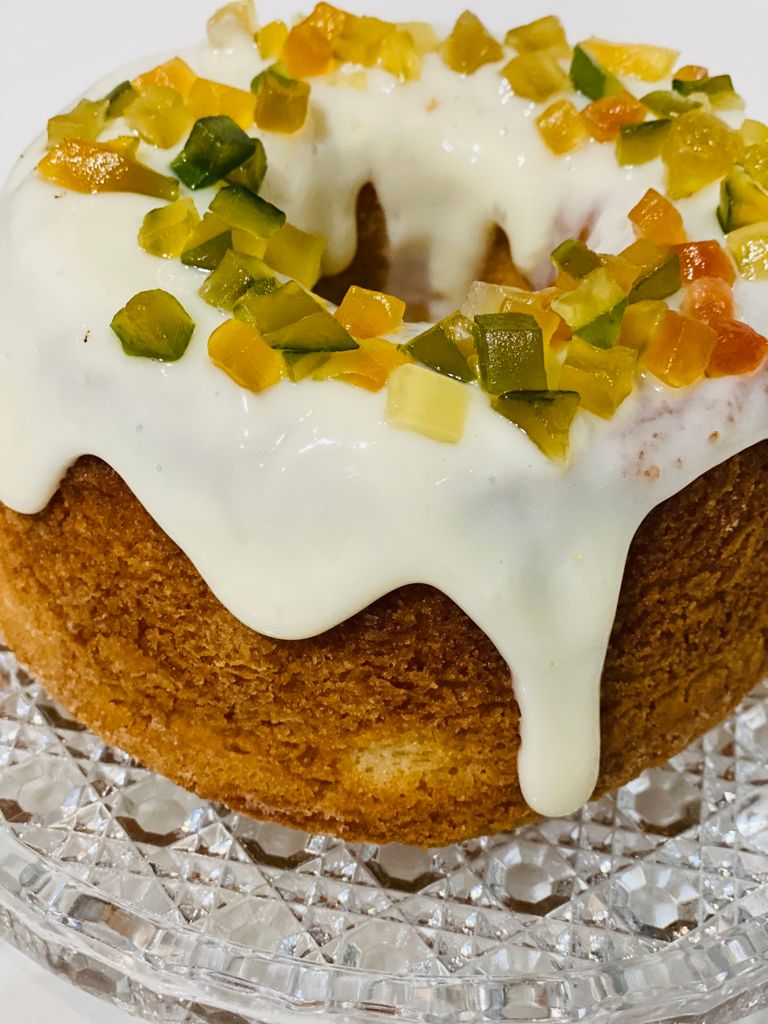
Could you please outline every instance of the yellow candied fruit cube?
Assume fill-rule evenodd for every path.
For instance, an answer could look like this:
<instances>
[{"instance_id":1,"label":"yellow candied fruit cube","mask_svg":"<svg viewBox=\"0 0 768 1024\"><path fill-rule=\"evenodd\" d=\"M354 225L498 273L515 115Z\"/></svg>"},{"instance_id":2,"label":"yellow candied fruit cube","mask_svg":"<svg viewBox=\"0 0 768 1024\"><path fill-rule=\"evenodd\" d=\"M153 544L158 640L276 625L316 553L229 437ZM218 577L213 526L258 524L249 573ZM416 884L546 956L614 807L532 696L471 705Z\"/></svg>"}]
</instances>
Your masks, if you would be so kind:
<instances>
[{"instance_id":1,"label":"yellow candied fruit cube","mask_svg":"<svg viewBox=\"0 0 768 1024\"><path fill-rule=\"evenodd\" d=\"M106 125L109 103L107 99L94 101L83 99L71 111L51 118L48 122L48 147L53 146L66 139L73 138L78 138L90 141L95 141Z\"/></svg>"},{"instance_id":2,"label":"yellow candied fruit cube","mask_svg":"<svg viewBox=\"0 0 768 1024\"><path fill-rule=\"evenodd\" d=\"M329 71L333 63L333 50L330 42L318 29L305 20L291 28L281 51L281 61L289 75L295 78L305 78L323 75Z\"/></svg>"},{"instance_id":3,"label":"yellow candied fruit cube","mask_svg":"<svg viewBox=\"0 0 768 1024\"><path fill-rule=\"evenodd\" d=\"M768 126L762 122L754 119L746 119L741 126L740 132L745 146L748 147L768 143Z\"/></svg>"},{"instance_id":4,"label":"yellow candied fruit cube","mask_svg":"<svg viewBox=\"0 0 768 1024\"><path fill-rule=\"evenodd\" d=\"M510 286L493 284L481 281L477 281L472 284L460 311L467 317L471 319L476 316L499 313L502 305L506 299L517 295L520 289Z\"/></svg>"},{"instance_id":5,"label":"yellow candied fruit cube","mask_svg":"<svg viewBox=\"0 0 768 1024\"><path fill-rule=\"evenodd\" d=\"M196 226L189 237L187 248L194 248L202 245L214 238L230 230L229 225L221 218L216 214L209 211L204 213L202 220Z\"/></svg>"},{"instance_id":6,"label":"yellow candied fruit cube","mask_svg":"<svg viewBox=\"0 0 768 1024\"><path fill-rule=\"evenodd\" d=\"M292 382L297 383L314 375L329 358L328 354L323 352L311 352L307 353L287 352L284 356L286 367L286 375Z\"/></svg>"},{"instance_id":7,"label":"yellow candied fruit cube","mask_svg":"<svg viewBox=\"0 0 768 1024\"><path fill-rule=\"evenodd\" d=\"M727 235L726 240L727 246L735 260L741 275L748 280L768 280L768 222L761 222L733 231Z\"/></svg>"},{"instance_id":8,"label":"yellow candied fruit cube","mask_svg":"<svg viewBox=\"0 0 768 1024\"><path fill-rule=\"evenodd\" d=\"M166 149L176 145L188 131L192 123L192 117L180 93L170 86L155 85L145 88L128 107L125 112L125 120L132 129L138 132L142 139L155 146Z\"/></svg>"},{"instance_id":9,"label":"yellow candied fruit cube","mask_svg":"<svg viewBox=\"0 0 768 1024\"><path fill-rule=\"evenodd\" d=\"M440 39L434 27L429 22L404 22L397 25L398 29L409 33L412 38L418 54L423 56L438 49L440 43Z\"/></svg>"},{"instance_id":10,"label":"yellow candied fruit cube","mask_svg":"<svg viewBox=\"0 0 768 1024\"><path fill-rule=\"evenodd\" d=\"M275 60L279 55L287 38L289 30L285 22L281 20L274 20L266 25L259 31L257 40L260 57L265 60Z\"/></svg>"},{"instance_id":11,"label":"yellow candied fruit cube","mask_svg":"<svg viewBox=\"0 0 768 1024\"><path fill-rule=\"evenodd\" d=\"M271 268L284 275L292 278L311 290L320 278L322 261L326 246L325 237L303 231L290 224L286 224L269 239L264 256L265 261Z\"/></svg>"},{"instance_id":12,"label":"yellow candied fruit cube","mask_svg":"<svg viewBox=\"0 0 768 1024\"><path fill-rule=\"evenodd\" d=\"M378 392L385 386L396 369L410 363L411 359L394 344L382 339L362 339L357 350L332 353L313 375L315 380L335 380L373 392Z\"/></svg>"},{"instance_id":13,"label":"yellow candied fruit cube","mask_svg":"<svg viewBox=\"0 0 768 1024\"><path fill-rule=\"evenodd\" d=\"M343 63L359 64L368 67L373 67L379 60L384 39L394 28L393 24L374 17L365 17L347 16L343 29L333 40L333 53L335 58Z\"/></svg>"},{"instance_id":14,"label":"yellow candied fruit cube","mask_svg":"<svg viewBox=\"0 0 768 1024\"><path fill-rule=\"evenodd\" d=\"M211 16L207 23L207 34L209 42L214 48L225 49L230 47L237 41L238 37L243 36L253 40L258 28L258 22L252 0L234 0L222 7Z\"/></svg>"},{"instance_id":15,"label":"yellow candied fruit cube","mask_svg":"<svg viewBox=\"0 0 768 1024\"><path fill-rule=\"evenodd\" d=\"M544 141L550 150L557 155L562 155L571 152L585 144L590 138L584 122L579 112L573 103L567 99L562 99L549 106L537 119L537 126Z\"/></svg>"},{"instance_id":16,"label":"yellow candied fruit cube","mask_svg":"<svg viewBox=\"0 0 768 1024\"><path fill-rule=\"evenodd\" d=\"M194 71L180 57L176 57L135 78L132 83L135 89L140 92L151 86L159 85L173 87L184 99L188 96L197 77Z\"/></svg>"},{"instance_id":17,"label":"yellow candied fruit cube","mask_svg":"<svg viewBox=\"0 0 768 1024\"><path fill-rule=\"evenodd\" d=\"M605 419L610 419L633 390L638 358L638 354L635 350L618 345L608 349L602 349L579 339L574 339L569 345L566 359L562 369L559 385L560 390L577 392L581 399L581 407Z\"/></svg>"},{"instance_id":18,"label":"yellow candied fruit cube","mask_svg":"<svg viewBox=\"0 0 768 1024\"><path fill-rule=\"evenodd\" d=\"M454 444L462 438L468 410L469 391L466 385L420 366L409 364L398 368L391 374L385 418L388 423L423 435L437 441Z\"/></svg>"},{"instance_id":19,"label":"yellow candied fruit cube","mask_svg":"<svg viewBox=\"0 0 768 1024\"><path fill-rule=\"evenodd\" d=\"M655 376L671 387L677 388L693 384L704 376L718 338L717 330L707 324L684 316L668 309L662 317L661 323L644 349L641 357L643 365Z\"/></svg>"},{"instance_id":20,"label":"yellow candied fruit cube","mask_svg":"<svg viewBox=\"0 0 768 1024\"><path fill-rule=\"evenodd\" d=\"M453 70L462 74L473 74L483 65L500 61L504 55L501 45L488 31L478 17L469 11L465 11L458 18L450 35L445 41L442 48L442 56L445 63Z\"/></svg>"},{"instance_id":21,"label":"yellow candied fruit cube","mask_svg":"<svg viewBox=\"0 0 768 1024\"><path fill-rule=\"evenodd\" d=\"M106 143L112 150L132 160L136 158L138 151L140 140L137 136L131 135L122 135L108 140Z\"/></svg>"},{"instance_id":22,"label":"yellow candied fruit cube","mask_svg":"<svg viewBox=\"0 0 768 1024\"><path fill-rule=\"evenodd\" d=\"M228 116L245 131L254 124L256 100L252 93L199 77L191 88L187 101L189 110L194 120L205 117L223 115Z\"/></svg>"},{"instance_id":23,"label":"yellow candied fruit cube","mask_svg":"<svg viewBox=\"0 0 768 1024\"><path fill-rule=\"evenodd\" d=\"M215 366L223 371L241 386L255 392L260 392L277 384L283 375L284 365L282 355L267 344L258 329L249 324L236 320L228 320L213 332L209 339L208 346L209 357Z\"/></svg>"},{"instance_id":24,"label":"yellow candied fruit cube","mask_svg":"<svg viewBox=\"0 0 768 1024\"><path fill-rule=\"evenodd\" d=\"M538 19L532 22L509 30L505 40L506 44L521 53L535 52L542 50L550 50L556 52L557 56L565 58L569 56L571 52L564 29L559 18L553 15L549 15Z\"/></svg>"},{"instance_id":25,"label":"yellow candied fruit cube","mask_svg":"<svg viewBox=\"0 0 768 1024\"><path fill-rule=\"evenodd\" d=\"M421 58L413 39L408 31L396 29L388 34L382 42L379 63L383 69L403 81L418 79L421 72Z\"/></svg>"},{"instance_id":26,"label":"yellow candied fruit cube","mask_svg":"<svg viewBox=\"0 0 768 1024\"><path fill-rule=\"evenodd\" d=\"M328 41L332 41L341 35L347 26L351 25L356 20L356 16L325 2L319 2L305 21L319 31Z\"/></svg>"},{"instance_id":27,"label":"yellow candied fruit cube","mask_svg":"<svg viewBox=\"0 0 768 1024\"><path fill-rule=\"evenodd\" d=\"M197 209L193 200L189 198L184 198L149 212L144 218L138 237L140 247L150 254L167 259L178 259L187 247L192 233L201 222Z\"/></svg>"},{"instance_id":28,"label":"yellow candied fruit cube","mask_svg":"<svg viewBox=\"0 0 768 1024\"><path fill-rule=\"evenodd\" d=\"M403 322L406 306L402 300L394 296L356 286L351 286L336 313L336 319L357 339L371 338L398 330Z\"/></svg>"},{"instance_id":29,"label":"yellow candied fruit cube","mask_svg":"<svg viewBox=\"0 0 768 1024\"><path fill-rule=\"evenodd\" d=\"M242 229L231 229L232 248L241 253L261 259L265 256L269 242L268 239L257 237L250 232ZM222 230L228 230L227 225Z\"/></svg>"},{"instance_id":30,"label":"yellow candied fruit cube","mask_svg":"<svg viewBox=\"0 0 768 1024\"><path fill-rule=\"evenodd\" d=\"M667 190L671 199L679 199L692 195L711 183L721 179L727 175L740 155L742 146L740 136L716 116L701 110L692 110L674 119L662 147L662 157L667 173Z\"/></svg>"},{"instance_id":31,"label":"yellow candied fruit cube","mask_svg":"<svg viewBox=\"0 0 768 1024\"><path fill-rule=\"evenodd\" d=\"M570 81L555 55L546 50L521 54L513 58L502 70L502 74L509 83L514 93L523 98L537 102L541 102L570 87Z\"/></svg>"},{"instance_id":32,"label":"yellow candied fruit cube","mask_svg":"<svg viewBox=\"0 0 768 1024\"><path fill-rule=\"evenodd\" d=\"M641 351L648 345L661 325L662 320L668 308L667 303L662 300L644 300L628 306L622 320L619 345Z\"/></svg>"},{"instance_id":33,"label":"yellow candied fruit cube","mask_svg":"<svg viewBox=\"0 0 768 1024\"><path fill-rule=\"evenodd\" d=\"M662 47L644 44L613 43L596 37L591 37L581 44L605 69L616 74L630 75L644 81L655 82L669 76L679 55L677 51Z\"/></svg>"},{"instance_id":34,"label":"yellow candied fruit cube","mask_svg":"<svg viewBox=\"0 0 768 1024\"><path fill-rule=\"evenodd\" d=\"M305 82L287 79L269 69L261 76L256 98L255 111L255 124L264 130L286 134L294 134L302 128L306 120L309 106L310 86Z\"/></svg>"}]
</instances>

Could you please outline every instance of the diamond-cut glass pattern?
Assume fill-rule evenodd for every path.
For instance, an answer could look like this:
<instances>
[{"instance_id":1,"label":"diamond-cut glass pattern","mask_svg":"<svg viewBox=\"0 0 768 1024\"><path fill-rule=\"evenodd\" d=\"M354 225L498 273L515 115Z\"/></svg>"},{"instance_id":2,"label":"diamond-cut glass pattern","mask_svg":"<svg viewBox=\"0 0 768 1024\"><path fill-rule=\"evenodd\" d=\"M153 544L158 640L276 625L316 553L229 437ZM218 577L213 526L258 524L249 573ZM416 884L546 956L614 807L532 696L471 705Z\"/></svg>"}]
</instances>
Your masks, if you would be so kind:
<instances>
[{"instance_id":1,"label":"diamond-cut glass pattern","mask_svg":"<svg viewBox=\"0 0 768 1024\"><path fill-rule=\"evenodd\" d=\"M184 1024L246 1024L307 1021L324 1012L347 1024L398 1017L411 1022L549 1021L644 1022L732 1023L768 1000L768 685L758 688L734 717L674 760L567 819L547 820L507 835L483 838L437 850L354 844L253 821L189 794L100 741L72 719L0 647L0 931L36 959L85 988L154 1020Z\"/></svg>"}]
</instances>

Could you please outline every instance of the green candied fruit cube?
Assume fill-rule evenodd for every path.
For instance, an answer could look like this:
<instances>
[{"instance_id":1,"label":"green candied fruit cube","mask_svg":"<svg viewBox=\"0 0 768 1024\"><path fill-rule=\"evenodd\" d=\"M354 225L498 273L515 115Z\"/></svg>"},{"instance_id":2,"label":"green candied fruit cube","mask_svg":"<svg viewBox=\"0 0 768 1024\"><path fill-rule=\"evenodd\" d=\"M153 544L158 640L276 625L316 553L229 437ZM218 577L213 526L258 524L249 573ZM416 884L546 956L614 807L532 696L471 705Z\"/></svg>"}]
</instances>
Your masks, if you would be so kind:
<instances>
[{"instance_id":1,"label":"green candied fruit cube","mask_svg":"<svg viewBox=\"0 0 768 1024\"><path fill-rule=\"evenodd\" d=\"M570 70L570 78L575 90L593 100L623 92L625 88L618 78L606 69L581 45L577 45L574 49Z\"/></svg>"},{"instance_id":2,"label":"green candied fruit cube","mask_svg":"<svg viewBox=\"0 0 768 1024\"><path fill-rule=\"evenodd\" d=\"M172 169L185 185L194 190L211 186L221 180L255 154L257 142L249 136L227 115L218 115L199 119L193 127L184 147L171 165Z\"/></svg>"},{"instance_id":3,"label":"green candied fruit cube","mask_svg":"<svg viewBox=\"0 0 768 1024\"><path fill-rule=\"evenodd\" d=\"M717 213L719 222L723 232L727 234L739 228L768 220L768 194L745 169L736 166L723 181L721 185L721 198Z\"/></svg>"},{"instance_id":4,"label":"green candied fruit cube","mask_svg":"<svg viewBox=\"0 0 768 1024\"><path fill-rule=\"evenodd\" d=\"M647 107L653 113L662 118L670 118L701 107L701 102L693 98L684 97L674 91L655 90L641 97L640 102Z\"/></svg>"},{"instance_id":5,"label":"green candied fruit cube","mask_svg":"<svg viewBox=\"0 0 768 1024\"><path fill-rule=\"evenodd\" d=\"M315 311L297 321L288 324L264 335L264 339L272 348L285 351L306 353L317 352L336 352L356 350L360 347L338 320L318 305Z\"/></svg>"},{"instance_id":6,"label":"green candied fruit cube","mask_svg":"<svg viewBox=\"0 0 768 1024\"><path fill-rule=\"evenodd\" d=\"M476 315L475 320L478 330L478 354L481 379L485 390L492 395L500 395L510 391L533 390L547 390L547 383L542 329L531 315L515 313Z\"/></svg>"},{"instance_id":7,"label":"green candied fruit cube","mask_svg":"<svg viewBox=\"0 0 768 1024\"><path fill-rule=\"evenodd\" d=\"M232 232L226 231L184 251L181 256L182 264L195 267L202 270L214 271L219 265L225 256L232 248Z\"/></svg>"},{"instance_id":8,"label":"green candied fruit cube","mask_svg":"<svg viewBox=\"0 0 768 1024\"><path fill-rule=\"evenodd\" d=\"M219 191L210 205L210 210L215 213L231 227L244 230L260 238L268 238L275 234L286 222L286 214L276 207L253 193L248 189L238 185L228 185Z\"/></svg>"},{"instance_id":9,"label":"green candied fruit cube","mask_svg":"<svg viewBox=\"0 0 768 1024\"><path fill-rule=\"evenodd\" d=\"M403 346L403 350L411 355L418 362L442 374L466 383L476 380L476 374L467 357L455 340L455 333L450 320L438 323ZM474 324L466 318L460 318L472 327L474 333Z\"/></svg>"},{"instance_id":10,"label":"green candied fruit cube","mask_svg":"<svg viewBox=\"0 0 768 1024\"><path fill-rule=\"evenodd\" d=\"M130 105L137 98L138 94L130 81L123 81L110 91L105 98L107 105L107 119L114 119L123 116Z\"/></svg>"},{"instance_id":11,"label":"green candied fruit cube","mask_svg":"<svg viewBox=\"0 0 768 1024\"><path fill-rule=\"evenodd\" d=\"M665 139L671 125L671 119L665 118L634 125L628 125L621 128L617 146L617 158L620 165L625 166L637 166L648 162L660 156Z\"/></svg>"},{"instance_id":12,"label":"green candied fruit cube","mask_svg":"<svg viewBox=\"0 0 768 1024\"><path fill-rule=\"evenodd\" d=\"M268 294L247 293L234 309L235 317L258 328L262 335L275 332L312 314L323 308L307 291L294 281L289 281Z\"/></svg>"},{"instance_id":13,"label":"green candied fruit cube","mask_svg":"<svg viewBox=\"0 0 768 1024\"><path fill-rule=\"evenodd\" d=\"M620 254L632 264L641 270L629 294L629 303L633 304L640 301L665 299L677 292L682 286L680 262L679 255L673 250L665 246L661 246L644 239L639 239Z\"/></svg>"},{"instance_id":14,"label":"green candied fruit cube","mask_svg":"<svg viewBox=\"0 0 768 1024\"><path fill-rule=\"evenodd\" d=\"M571 391L524 391L508 393L491 400L493 409L521 428L546 456L554 460L564 460L568 454L571 425L580 404L580 395Z\"/></svg>"},{"instance_id":15,"label":"green candied fruit cube","mask_svg":"<svg viewBox=\"0 0 768 1024\"><path fill-rule=\"evenodd\" d=\"M194 333L195 325L185 309L174 296L162 289L139 292L129 300L125 307L116 314L110 326L121 342L124 352L128 355L170 362L180 359L184 354Z\"/></svg>"},{"instance_id":16,"label":"green candied fruit cube","mask_svg":"<svg viewBox=\"0 0 768 1024\"><path fill-rule=\"evenodd\" d=\"M619 337L623 315L627 305L627 295L604 268L598 268L585 276L574 290L561 295L552 302L552 309L564 319L575 336L594 346L606 349L613 347Z\"/></svg>"},{"instance_id":17,"label":"green candied fruit cube","mask_svg":"<svg viewBox=\"0 0 768 1024\"><path fill-rule=\"evenodd\" d=\"M328 357L326 353L322 352L292 351L284 351L283 356L288 376L292 382L297 383L312 375L327 361Z\"/></svg>"},{"instance_id":18,"label":"green candied fruit cube","mask_svg":"<svg viewBox=\"0 0 768 1024\"><path fill-rule=\"evenodd\" d=\"M252 156L228 174L226 179L229 183L242 186L257 194L261 188L267 172L268 166L266 151L262 141L255 138L255 150Z\"/></svg>"},{"instance_id":19,"label":"green candied fruit cube","mask_svg":"<svg viewBox=\"0 0 768 1024\"><path fill-rule=\"evenodd\" d=\"M84 99L78 102L74 109L68 112L49 119L48 124L48 145L53 146L67 139L75 138L91 141L96 140L106 125L109 102L105 99L94 101Z\"/></svg>"},{"instance_id":20,"label":"green candied fruit cube","mask_svg":"<svg viewBox=\"0 0 768 1024\"><path fill-rule=\"evenodd\" d=\"M583 278L592 271L599 268L601 264L599 256L578 239L568 239L560 244L551 255L552 261L557 269L564 272L577 279Z\"/></svg>"},{"instance_id":21,"label":"green candied fruit cube","mask_svg":"<svg viewBox=\"0 0 768 1024\"><path fill-rule=\"evenodd\" d=\"M724 74L695 80L679 79L674 79L672 83L673 91L684 97L690 97L698 94L707 96L713 107L724 109L737 109L743 106L743 101L734 88L732 79L730 75Z\"/></svg>"},{"instance_id":22,"label":"green candied fruit cube","mask_svg":"<svg viewBox=\"0 0 768 1024\"><path fill-rule=\"evenodd\" d=\"M220 309L231 311L256 282L274 277L269 268L258 259L230 250L200 288L199 294L209 304Z\"/></svg>"}]
</instances>

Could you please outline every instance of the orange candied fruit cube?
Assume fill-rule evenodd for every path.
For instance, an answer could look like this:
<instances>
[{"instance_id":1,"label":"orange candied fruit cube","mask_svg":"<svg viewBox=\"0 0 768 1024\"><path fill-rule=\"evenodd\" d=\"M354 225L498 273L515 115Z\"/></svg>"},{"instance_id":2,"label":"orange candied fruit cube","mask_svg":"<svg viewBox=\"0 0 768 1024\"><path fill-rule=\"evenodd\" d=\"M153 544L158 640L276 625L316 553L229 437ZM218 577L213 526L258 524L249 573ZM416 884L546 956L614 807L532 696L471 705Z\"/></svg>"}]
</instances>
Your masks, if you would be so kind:
<instances>
[{"instance_id":1,"label":"orange candied fruit cube","mask_svg":"<svg viewBox=\"0 0 768 1024\"><path fill-rule=\"evenodd\" d=\"M187 101L188 107L195 120L204 117L222 115L227 115L245 131L254 124L256 99L252 93L199 77L191 89Z\"/></svg>"},{"instance_id":2,"label":"orange candied fruit cube","mask_svg":"<svg viewBox=\"0 0 768 1024\"><path fill-rule=\"evenodd\" d=\"M281 53L281 61L290 76L297 78L313 77L327 73L331 68L333 61L333 54L331 44L321 31L305 20L293 27L288 34Z\"/></svg>"},{"instance_id":3,"label":"orange candied fruit cube","mask_svg":"<svg viewBox=\"0 0 768 1024\"><path fill-rule=\"evenodd\" d=\"M398 298L381 292L370 290L353 285L348 291L336 313L336 319L357 339L367 339L398 330L402 324L407 304Z\"/></svg>"},{"instance_id":4,"label":"orange candied fruit cube","mask_svg":"<svg viewBox=\"0 0 768 1024\"><path fill-rule=\"evenodd\" d=\"M624 43L614 43L595 37L591 37L581 44L604 68L617 74L630 75L647 82L656 82L670 75L679 55L678 51L653 45Z\"/></svg>"},{"instance_id":5,"label":"orange candied fruit cube","mask_svg":"<svg viewBox=\"0 0 768 1024\"><path fill-rule=\"evenodd\" d=\"M563 155L577 149L588 141L589 137L584 121L574 104L569 99L561 99L550 105L537 119L537 126L545 143L551 151L557 155Z\"/></svg>"},{"instance_id":6,"label":"orange candied fruit cube","mask_svg":"<svg viewBox=\"0 0 768 1024\"><path fill-rule=\"evenodd\" d=\"M208 344L208 354L214 365L233 379L237 384L254 392L263 391L279 383L282 377L284 363L281 353L274 350L266 343L258 329L246 323L236 320L227 320L211 334Z\"/></svg>"},{"instance_id":7,"label":"orange candied fruit cube","mask_svg":"<svg viewBox=\"0 0 768 1024\"><path fill-rule=\"evenodd\" d=\"M757 369L768 356L768 340L746 324L734 319L727 319L714 324L717 334L717 341L707 369L707 375L711 377L719 376L747 374Z\"/></svg>"},{"instance_id":8,"label":"orange candied fruit cube","mask_svg":"<svg viewBox=\"0 0 768 1024\"><path fill-rule=\"evenodd\" d=\"M133 80L132 84L136 90L140 92L151 86L161 85L173 88L186 99L189 95L198 76L181 57L176 57L142 74Z\"/></svg>"},{"instance_id":9,"label":"orange candied fruit cube","mask_svg":"<svg viewBox=\"0 0 768 1024\"><path fill-rule=\"evenodd\" d=\"M628 215L638 237L646 239L659 245L673 246L686 242L686 234L682 217L676 207L664 196L651 187Z\"/></svg>"},{"instance_id":10,"label":"orange candied fruit cube","mask_svg":"<svg viewBox=\"0 0 768 1024\"><path fill-rule=\"evenodd\" d=\"M685 81L699 81L709 77L709 72L707 68L695 65L685 65L675 72L673 77L678 80Z\"/></svg>"},{"instance_id":11,"label":"orange candied fruit cube","mask_svg":"<svg viewBox=\"0 0 768 1024\"><path fill-rule=\"evenodd\" d=\"M652 374L671 387L678 388L693 384L705 374L717 341L717 331L709 325L670 310L665 314L641 356L642 363Z\"/></svg>"},{"instance_id":12,"label":"orange candied fruit cube","mask_svg":"<svg viewBox=\"0 0 768 1024\"><path fill-rule=\"evenodd\" d=\"M673 247L678 254L680 260L681 276L683 281L690 282L702 277L718 277L733 285L736 279L736 270L730 254L715 240L699 242L691 242Z\"/></svg>"},{"instance_id":13,"label":"orange candied fruit cube","mask_svg":"<svg viewBox=\"0 0 768 1024\"><path fill-rule=\"evenodd\" d=\"M582 112L582 117L591 136L599 142L608 142L617 138L622 127L639 124L646 120L647 108L628 92L622 92L615 95L603 97L590 103Z\"/></svg>"},{"instance_id":14,"label":"orange candied fruit cube","mask_svg":"<svg viewBox=\"0 0 768 1024\"><path fill-rule=\"evenodd\" d=\"M285 22L281 20L274 20L267 24L258 32L257 41L260 57L265 60L275 60L279 55L284 45L288 35L288 28Z\"/></svg>"},{"instance_id":15,"label":"orange candied fruit cube","mask_svg":"<svg viewBox=\"0 0 768 1024\"><path fill-rule=\"evenodd\" d=\"M347 26L356 20L356 16L324 2L319 2L311 13L304 21L320 32L327 41L331 42L342 34Z\"/></svg>"},{"instance_id":16,"label":"orange candied fruit cube","mask_svg":"<svg viewBox=\"0 0 768 1024\"><path fill-rule=\"evenodd\" d=\"M682 306L683 313L687 316L705 323L712 323L722 320L731 319L734 315L734 301L731 286L721 278L714 278L702 277L688 284Z\"/></svg>"},{"instance_id":17,"label":"orange candied fruit cube","mask_svg":"<svg viewBox=\"0 0 768 1024\"><path fill-rule=\"evenodd\" d=\"M393 371L400 366L412 362L411 357L402 352L394 343L379 338L363 339L358 350L332 353L313 375L316 380L335 380L374 392L380 391L387 383Z\"/></svg>"}]
</instances>

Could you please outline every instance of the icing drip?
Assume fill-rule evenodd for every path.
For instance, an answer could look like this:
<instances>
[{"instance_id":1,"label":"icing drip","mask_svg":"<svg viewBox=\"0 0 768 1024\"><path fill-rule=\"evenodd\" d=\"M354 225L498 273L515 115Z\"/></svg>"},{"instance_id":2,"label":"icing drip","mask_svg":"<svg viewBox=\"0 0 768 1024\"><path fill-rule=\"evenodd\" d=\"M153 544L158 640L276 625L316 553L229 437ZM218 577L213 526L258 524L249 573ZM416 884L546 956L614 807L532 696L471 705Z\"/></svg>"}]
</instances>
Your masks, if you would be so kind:
<instances>
[{"instance_id":1,"label":"icing drip","mask_svg":"<svg viewBox=\"0 0 768 1024\"><path fill-rule=\"evenodd\" d=\"M543 814L569 813L591 795L599 763L599 682L629 543L647 512L716 464L768 435L767 374L712 380L676 393L650 379L641 384L610 423L582 414L574 424L570 462L557 467L473 390L466 434L457 446L442 445L384 424L385 398L332 382L285 383L261 395L250 395L210 365L204 342L223 317L198 297L199 272L148 256L135 243L142 216L158 202L136 195L83 196L51 188L30 172L41 151L31 150L0 201L0 436L0 501L27 514L44 508L68 466L83 453L97 454L117 470L163 529L185 551L223 604L249 627L279 638L296 639L327 630L398 586L423 581L444 590L491 637L511 669L522 718L521 784L528 803ZM435 312L456 308L475 274L490 230L498 223L508 232L517 266L542 284L552 245L592 221L594 248L615 252L632 240L626 213L647 187L661 187L661 168L619 169L611 147L592 146L564 161L549 156L537 134L529 105L506 92L494 67L462 79L432 58L419 81L402 86L384 72L371 72L367 91L318 81L309 125L298 136L266 138L270 167L264 192L300 227L329 237L329 273L344 267L355 250L355 199L361 186L373 181L386 213L393 255L423 253ZM163 287L177 296L198 324L193 342L181 362L167 365L125 357L108 326L113 315L133 293ZM242 87L260 67L252 46L224 53L201 48L184 56L201 75ZM716 237L714 189L680 205L692 237ZM767 291L763 285L740 285L736 298L757 328L764 328ZM145 146L142 157L164 171L173 153L150 154ZM101 96L118 77L92 91ZM198 195L201 211L211 197Z\"/></svg>"}]
</instances>

